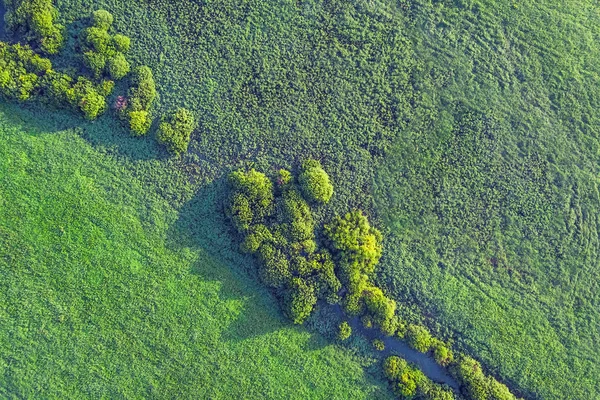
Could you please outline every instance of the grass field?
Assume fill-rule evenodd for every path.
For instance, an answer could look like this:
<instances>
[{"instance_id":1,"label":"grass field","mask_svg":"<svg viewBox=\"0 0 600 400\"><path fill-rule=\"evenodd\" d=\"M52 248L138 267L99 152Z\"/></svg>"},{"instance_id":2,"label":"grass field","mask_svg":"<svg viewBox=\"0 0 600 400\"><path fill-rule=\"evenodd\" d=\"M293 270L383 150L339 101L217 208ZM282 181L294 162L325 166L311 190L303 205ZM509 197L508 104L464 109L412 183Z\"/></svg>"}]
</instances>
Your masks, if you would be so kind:
<instances>
[{"instance_id":1,"label":"grass field","mask_svg":"<svg viewBox=\"0 0 600 400\"><path fill-rule=\"evenodd\" d=\"M105 120L71 129L68 124L76 120L64 115L44 116L0 105L0 210L0 326L0 397L7 398L291 398L390 398L383 385L364 372L359 359L303 329L290 326L279 314L276 303L242 267L249 261L237 255L214 210L216 196L210 187L194 198L191 187L175 165L153 160L138 161L112 155L102 146L93 147L80 136L112 128Z\"/></svg>"},{"instance_id":2,"label":"grass field","mask_svg":"<svg viewBox=\"0 0 600 400\"><path fill-rule=\"evenodd\" d=\"M91 9L104 8L115 14L115 28L133 38L131 60L152 67L160 96L158 113L184 105L196 114L200 125L183 160L169 160L152 138L132 139L108 116L93 124L49 112L39 118L4 107L3 162L0 233L10 265L1 295L12 298L10 323L16 327L0 343L12 349L2 368L11 392L31 387L63 393L83 388L62 386L68 381L89 382L90 390L104 390L107 397L135 387L157 397L232 397L260 387L269 398L288 397L289 381L300 396L322 397L336 393L365 398L382 389L359 368L359 362L301 330L290 328L252 274L250 260L237 254L221 212L222 176L233 168L249 165L266 172L282 167L291 168L307 157L319 158L335 184L336 195L317 217L320 222L356 206L366 211L387 236L377 282L403 304L404 317L421 320L485 364L486 368L528 398L588 400L600 396L600 341L598 231L599 192L600 10L591 0L509 2L486 0L395 1L239 0L176 1L58 0L57 5L71 36L66 49L52 61L59 66L75 62L74 39ZM88 373L81 365L92 357L98 359L97 369ZM124 342L132 353L114 355ZM76 344L59 338L77 338Z\"/></svg>"}]
</instances>

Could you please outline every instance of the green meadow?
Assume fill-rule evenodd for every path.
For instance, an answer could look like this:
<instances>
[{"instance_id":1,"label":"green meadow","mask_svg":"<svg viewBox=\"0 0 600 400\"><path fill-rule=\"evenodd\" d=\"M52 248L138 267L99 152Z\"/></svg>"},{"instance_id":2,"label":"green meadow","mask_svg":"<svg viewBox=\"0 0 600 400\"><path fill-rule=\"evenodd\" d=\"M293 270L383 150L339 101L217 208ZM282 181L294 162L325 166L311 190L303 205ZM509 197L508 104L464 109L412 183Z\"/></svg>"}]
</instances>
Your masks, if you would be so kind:
<instances>
[{"instance_id":1,"label":"green meadow","mask_svg":"<svg viewBox=\"0 0 600 400\"><path fill-rule=\"evenodd\" d=\"M93 146L81 136L115 128L102 121L86 124L61 114L39 119L39 115L3 104L0 109L2 136L0 143L0 266L1 276L0 305L0 397L7 398L320 398L391 398L383 385L363 370L361 360L316 335L288 324L269 295L245 268L249 260L237 255L217 212L218 202L215 190L207 189L198 196L175 164L154 160L133 160L111 154L104 146Z\"/></svg>"},{"instance_id":2,"label":"green meadow","mask_svg":"<svg viewBox=\"0 0 600 400\"><path fill-rule=\"evenodd\" d=\"M157 86L156 117L181 106L191 110L199 124L183 157L171 157L155 141L156 120L148 136L134 139L110 111L93 123L67 111L3 101L0 110L0 398L393 398L372 357L361 355L285 318L274 296L259 282L253 258L243 254L224 212L225 177L231 170L254 168L271 175L282 167L295 171L306 158L319 159L336 188L331 201L315 213L318 225L352 209L361 209L384 235L383 255L376 272L376 284L397 301L399 314L409 322L425 324L437 336L453 343L454 348L481 361L486 372L508 385L515 394L526 399L593 399L600 396L600 219L600 7L590 0L532 0L527 2L484 0L201 0L56 0L56 6L69 38L61 52L50 57L56 70L82 66L78 43L91 11L102 8L114 14L114 30L131 37L130 63L151 66ZM109 101L127 93L126 81L120 81Z\"/></svg>"}]
</instances>

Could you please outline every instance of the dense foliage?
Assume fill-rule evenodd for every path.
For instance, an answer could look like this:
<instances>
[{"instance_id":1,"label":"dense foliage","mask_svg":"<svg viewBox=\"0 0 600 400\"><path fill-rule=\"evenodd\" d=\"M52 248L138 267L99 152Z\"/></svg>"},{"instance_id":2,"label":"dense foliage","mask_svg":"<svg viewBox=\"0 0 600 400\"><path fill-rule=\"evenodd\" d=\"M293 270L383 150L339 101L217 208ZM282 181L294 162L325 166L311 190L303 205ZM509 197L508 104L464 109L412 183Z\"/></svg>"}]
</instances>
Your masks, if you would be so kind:
<instances>
[{"instance_id":1,"label":"dense foliage","mask_svg":"<svg viewBox=\"0 0 600 400\"><path fill-rule=\"evenodd\" d=\"M153 103L157 96L157 92L152 71L148 66L140 66L135 69L133 74L132 85L129 90L128 97L128 104L119 111L123 114L128 121L130 129L134 136L141 136L146 134L150 129L152 122L152 116L151 111Z\"/></svg>"},{"instance_id":2,"label":"dense foliage","mask_svg":"<svg viewBox=\"0 0 600 400\"><path fill-rule=\"evenodd\" d=\"M130 45L130 41L129 37L119 34L112 35L108 32L113 23L113 17L107 10L97 10L92 13L91 21L93 25L85 29L82 35L82 43L83 59L85 64L92 72L97 80L105 75L109 76L112 80L119 80L126 76L130 70L130 65L125 57L125 53L129 51Z\"/></svg>"},{"instance_id":3,"label":"dense foliage","mask_svg":"<svg viewBox=\"0 0 600 400\"><path fill-rule=\"evenodd\" d=\"M171 153L176 154L186 153L192 133L196 127L195 117L190 111L184 108L179 108L176 112L171 115L168 115L159 126L157 135L158 141L166 146Z\"/></svg>"},{"instance_id":4,"label":"dense foliage","mask_svg":"<svg viewBox=\"0 0 600 400\"><path fill-rule=\"evenodd\" d=\"M417 396L435 400L453 400L455 397L452 391L430 381L422 372L408 364L407 361L397 356L391 356L385 359L383 367L385 374L399 398L406 399L411 399Z\"/></svg>"},{"instance_id":5,"label":"dense foliage","mask_svg":"<svg viewBox=\"0 0 600 400\"><path fill-rule=\"evenodd\" d=\"M50 60L39 56L29 48L19 44L9 45L0 41L0 92L7 98L21 101L38 100L60 107L71 107L83 113L87 119L94 120L106 110L106 98L112 91L114 85L113 81L103 81L97 84L82 76L75 79L66 74L54 71Z\"/></svg>"},{"instance_id":6,"label":"dense foliage","mask_svg":"<svg viewBox=\"0 0 600 400\"><path fill-rule=\"evenodd\" d=\"M27 41L46 54L54 54L58 53L64 42L63 31L64 33L64 27L56 22L59 13L52 3L52 0L3 0L6 8L6 13L3 18L9 29L19 34Z\"/></svg>"}]
</instances>

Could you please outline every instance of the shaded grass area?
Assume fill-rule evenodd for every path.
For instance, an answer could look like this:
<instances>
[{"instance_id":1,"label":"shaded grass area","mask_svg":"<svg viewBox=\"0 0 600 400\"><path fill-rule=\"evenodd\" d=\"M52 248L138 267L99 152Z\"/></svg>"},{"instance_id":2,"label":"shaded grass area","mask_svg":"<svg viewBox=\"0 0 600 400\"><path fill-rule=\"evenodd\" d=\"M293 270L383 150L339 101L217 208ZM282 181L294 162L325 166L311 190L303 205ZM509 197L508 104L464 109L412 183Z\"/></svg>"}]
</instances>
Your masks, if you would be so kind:
<instances>
[{"instance_id":1,"label":"shaded grass area","mask_svg":"<svg viewBox=\"0 0 600 400\"><path fill-rule=\"evenodd\" d=\"M10 106L0 104L0 276L0 392L2 397L119 398L389 398L389 394L363 371L360 360L300 328L290 326L279 314L275 301L243 269L248 260L236 254L216 209L218 200L214 186L205 186L196 194L176 167L164 161L137 161L105 153L102 146L91 147L82 137L111 127L102 121L69 129L69 116L61 114L54 120Z\"/></svg>"}]
</instances>

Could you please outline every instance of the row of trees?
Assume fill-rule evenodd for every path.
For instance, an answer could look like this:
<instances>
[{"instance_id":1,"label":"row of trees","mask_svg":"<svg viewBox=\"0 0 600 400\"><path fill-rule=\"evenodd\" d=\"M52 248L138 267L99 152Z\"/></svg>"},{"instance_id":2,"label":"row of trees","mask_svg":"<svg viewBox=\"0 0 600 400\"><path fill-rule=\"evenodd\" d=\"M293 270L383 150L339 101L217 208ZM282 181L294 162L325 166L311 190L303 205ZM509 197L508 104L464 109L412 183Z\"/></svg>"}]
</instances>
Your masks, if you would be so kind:
<instances>
[{"instance_id":1,"label":"row of trees","mask_svg":"<svg viewBox=\"0 0 600 400\"><path fill-rule=\"evenodd\" d=\"M435 338L425 326L407 323L396 314L396 302L388 297L372 280L376 266L382 254L382 234L370 224L366 216L361 211L352 211L343 216L337 216L329 223L324 225L320 241L315 233L317 228L312 209L327 203L333 195L333 187L327 174L317 160L307 160L302 164L296 179L290 171L280 170L273 179L255 170L232 172L229 176L230 191L227 202L227 214L241 237L241 250L256 255L258 262L258 274L265 285L274 290L285 312L294 323L301 324L306 320L319 300L341 304L348 314L360 316L365 328L378 328L383 335L396 336L407 341L410 346L423 353L430 353L439 365L447 367L462 384L464 394L475 400L497 400L516 399L505 386L494 379L484 375L479 364L471 358L461 355L456 359L449 344ZM419 371L397 357L390 357L385 362L385 372L399 397L410 398L417 396L434 399L454 399L452 391L433 383ZM352 335L352 329L346 320L338 326L337 338L343 342ZM384 342L377 338L372 343L377 350L384 350Z\"/></svg>"},{"instance_id":2,"label":"row of trees","mask_svg":"<svg viewBox=\"0 0 600 400\"><path fill-rule=\"evenodd\" d=\"M23 102L36 100L61 108L69 107L84 114L86 119L94 120L107 110L108 97L113 91L116 82L129 74L131 66L125 55L131 47L131 38L119 33L110 32L115 18L106 10L93 11L90 19L91 25L82 32L80 43L83 63L91 71L91 76L75 76L54 70L50 60L39 55L34 49L49 54L58 53L64 40L63 33L65 27L56 23L58 13L49 0L5 0L7 11L6 17L8 28L20 34L33 48L28 45L0 43L0 93L6 98ZM115 103L116 114L125 122L134 137L148 134L153 121L152 110L157 94L153 73L149 67L141 66L134 69L127 96L118 96ZM193 114L188 110L181 108L161 118L156 137L172 154L181 154L187 150L191 135L197 125ZM307 179L307 185L311 185L311 179Z\"/></svg>"}]
</instances>

